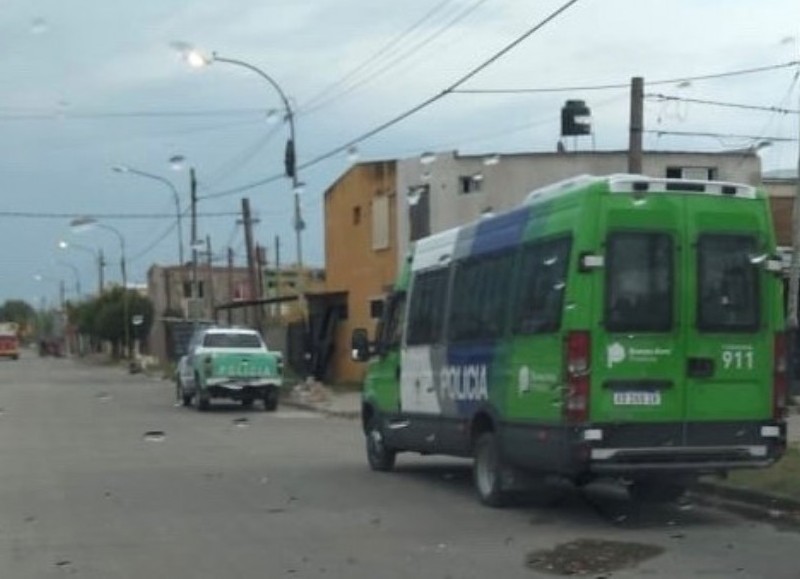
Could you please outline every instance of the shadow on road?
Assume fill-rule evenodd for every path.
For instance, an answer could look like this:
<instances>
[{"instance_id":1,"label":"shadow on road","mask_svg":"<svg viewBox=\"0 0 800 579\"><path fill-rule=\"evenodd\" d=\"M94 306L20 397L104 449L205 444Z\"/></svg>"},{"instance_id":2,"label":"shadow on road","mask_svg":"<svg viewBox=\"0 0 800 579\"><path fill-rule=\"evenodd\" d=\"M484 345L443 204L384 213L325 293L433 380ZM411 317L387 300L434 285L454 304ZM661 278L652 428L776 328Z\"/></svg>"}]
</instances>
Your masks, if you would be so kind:
<instances>
[{"instance_id":1,"label":"shadow on road","mask_svg":"<svg viewBox=\"0 0 800 579\"><path fill-rule=\"evenodd\" d=\"M540 486L535 490L515 495L508 508L530 512L532 525L542 525L558 521L586 525L598 524L633 530L662 528L673 529L672 535L677 539L682 538L681 529L720 523L724 515L717 511L687 502L682 502L659 505L633 501L621 485L611 482L594 483L581 489L565 482L554 482ZM413 464L398 464L395 475L447 490L455 494L477 501L472 484L472 472L470 463L441 465Z\"/></svg>"}]
</instances>

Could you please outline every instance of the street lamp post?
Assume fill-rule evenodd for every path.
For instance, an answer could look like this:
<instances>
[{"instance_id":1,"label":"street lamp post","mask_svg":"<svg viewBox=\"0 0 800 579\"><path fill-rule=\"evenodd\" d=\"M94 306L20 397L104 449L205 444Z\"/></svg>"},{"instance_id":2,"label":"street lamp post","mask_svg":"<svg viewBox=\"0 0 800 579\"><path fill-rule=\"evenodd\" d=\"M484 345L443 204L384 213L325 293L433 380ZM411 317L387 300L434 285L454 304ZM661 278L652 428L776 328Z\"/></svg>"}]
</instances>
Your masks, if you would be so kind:
<instances>
[{"instance_id":1,"label":"street lamp post","mask_svg":"<svg viewBox=\"0 0 800 579\"><path fill-rule=\"evenodd\" d=\"M80 300L82 295L81 287L80 274L78 268L74 265L65 261L61 261L56 262L61 266L72 270L75 280L75 286L77 299Z\"/></svg>"},{"instance_id":2,"label":"street lamp post","mask_svg":"<svg viewBox=\"0 0 800 579\"><path fill-rule=\"evenodd\" d=\"M104 275L105 261L102 249L96 251L90 247L72 242L67 242L66 240L62 240L57 244L61 250L74 249L90 254L96 262L98 269L98 295L102 294L104 286Z\"/></svg>"},{"instance_id":3,"label":"street lamp post","mask_svg":"<svg viewBox=\"0 0 800 579\"><path fill-rule=\"evenodd\" d=\"M297 171L296 140L294 114L288 99L281 87L272 77L262 70L255 66L243 61L219 56L215 52L209 57L196 50L191 50L185 53L185 57L190 66L198 68L217 62L225 63L245 68L255 73L268 82L279 95L286 113L286 117L289 127L289 138L286 144L284 161L286 175L291 179L294 198L294 227L296 236L298 271L298 286L299 292L302 296L303 277L302 272L303 267L302 232L305 226L301 213L300 195L303 185L300 181Z\"/></svg>"},{"instance_id":4,"label":"street lamp post","mask_svg":"<svg viewBox=\"0 0 800 579\"><path fill-rule=\"evenodd\" d=\"M163 177L133 168L128 166L120 165L112 167L112 170L119 173L127 173L157 181L168 187L172 194L175 205L177 223L179 264L184 265L184 253L182 223L182 214L179 193L171 181Z\"/></svg>"},{"instance_id":5,"label":"street lamp post","mask_svg":"<svg viewBox=\"0 0 800 579\"><path fill-rule=\"evenodd\" d=\"M124 339L126 354L130 357L130 322L128 318L129 303L128 294L127 280L125 240L122 234L115 228L109 225L99 222L95 219L90 217L75 218L70 222L70 226L74 231L78 231L90 228L95 227L109 231L116 235L120 244L120 249L121 255L120 262L123 292Z\"/></svg>"}]
</instances>

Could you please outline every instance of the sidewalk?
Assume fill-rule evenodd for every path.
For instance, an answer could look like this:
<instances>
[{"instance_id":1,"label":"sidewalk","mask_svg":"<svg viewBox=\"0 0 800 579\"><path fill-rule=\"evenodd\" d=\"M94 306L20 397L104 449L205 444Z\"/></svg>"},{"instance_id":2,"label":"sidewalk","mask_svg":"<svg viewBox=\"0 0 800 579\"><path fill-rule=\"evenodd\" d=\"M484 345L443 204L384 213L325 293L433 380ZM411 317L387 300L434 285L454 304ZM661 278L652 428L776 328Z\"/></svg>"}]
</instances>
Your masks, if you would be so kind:
<instances>
[{"instance_id":1,"label":"sidewalk","mask_svg":"<svg viewBox=\"0 0 800 579\"><path fill-rule=\"evenodd\" d=\"M361 405L361 391L337 391L317 383L311 384L299 384L288 390L281 402L286 405L321 413L328 416L350 419L356 419L360 417Z\"/></svg>"}]
</instances>

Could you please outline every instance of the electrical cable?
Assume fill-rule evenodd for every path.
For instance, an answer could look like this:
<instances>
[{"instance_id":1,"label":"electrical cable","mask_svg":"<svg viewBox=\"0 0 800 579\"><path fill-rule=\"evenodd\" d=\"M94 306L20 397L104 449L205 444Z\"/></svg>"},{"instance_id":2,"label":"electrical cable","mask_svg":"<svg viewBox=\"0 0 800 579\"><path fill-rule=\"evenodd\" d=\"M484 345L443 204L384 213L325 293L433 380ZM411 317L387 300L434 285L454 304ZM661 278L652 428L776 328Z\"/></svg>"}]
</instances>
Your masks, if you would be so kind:
<instances>
[{"instance_id":1,"label":"electrical cable","mask_svg":"<svg viewBox=\"0 0 800 579\"><path fill-rule=\"evenodd\" d=\"M440 36L471 14L488 0L477 0L441 27L426 37L421 41L390 61L382 68L375 72L370 76L358 82L342 92L338 94L333 95L319 103L305 110L303 114L308 115L328 106L329 104L350 94L359 88L374 81L388 72L395 66L412 56Z\"/></svg>"},{"instance_id":2,"label":"electrical cable","mask_svg":"<svg viewBox=\"0 0 800 579\"><path fill-rule=\"evenodd\" d=\"M450 91L456 94L528 94L569 92L603 90L623 88L630 88L630 81L622 83L616 83L592 85L531 88L485 89L461 89ZM800 61L794 60L789 62L779 64L700 75L650 81L646 81L646 86L652 86L717 79L773 71L798 65Z\"/></svg>"},{"instance_id":3,"label":"electrical cable","mask_svg":"<svg viewBox=\"0 0 800 579\"><path fill-rule=\"evenodd\" d=\"M443 0L437 4L409 27L399 34L395 36L360 64L345 74L339 79L329 84L311 97L303 104L299 106L298 114L304 114L306 107L311 108L323 97L329 97L332 91L356 76L361 72L379 59L397 45L412 34L443 8L453 0Z\"/></svg>"},{"instance_id":4,"label":"electrical cable","mask_svg":"<svg viewBox=\"0 0 800 579\"><path fill-rule=\"evenodd\" d=\"M793 138L773 136L764 136L733 134L709 132L675 131L667 130L644 130L643 133L661 136L667 135L672 136L710 137L711 138L724 138L771 141L776 142L797 142L798 138Z\"/></svg>"},{"instance_id":5,"label":"electrical cable","mask_svg":"<svg viewBox=\"0 0 800 579\"><path fill-rule=\"evenodd\" d=\"M647 98L661 102L668 101L675 101L698 104L746 110L751 110L769 112L784 114L800 114L800 111L796 109L781 108L776 106L765 106L701 99L667 95L656 93L649 93L644 95Z\"/></svg>"}]
</instances>

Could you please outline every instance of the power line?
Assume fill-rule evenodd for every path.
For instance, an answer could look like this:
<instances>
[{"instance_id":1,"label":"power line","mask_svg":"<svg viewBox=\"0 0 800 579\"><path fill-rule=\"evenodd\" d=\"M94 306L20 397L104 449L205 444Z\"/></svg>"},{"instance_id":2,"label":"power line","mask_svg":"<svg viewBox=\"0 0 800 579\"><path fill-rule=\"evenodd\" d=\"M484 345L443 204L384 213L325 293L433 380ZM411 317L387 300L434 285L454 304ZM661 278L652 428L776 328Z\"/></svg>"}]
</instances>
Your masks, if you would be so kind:
<instances>
[{"instance_id":1,"label":"power line","mask_svg":"<svg viewBox=\"0 0 800 579\"><path fill-rule=\"evenodd\" d=\"M342 92L326 99L305 111L304 114L308 115L353 92L364 85L372 82L390 71L393 67L412 56L440 36L445 33L459 22L463 20L484 4L488 0L477 0L442 26L419 42L400 54L370 76L363 79Z\"/></svg>"},{"instance_id":2,"label":"power line","mask_svg":"<svg viewBox=\"0 0 800 579\"><path fill-rule=\"evenodd\" d=\"M283 128L281 125L277 125L265 134L260 136L249 146L221 166L210 178L207 183L199 183L200 189L208 189L216 186L219 182L223 181L239 170L258 154Z\"/></svg>"},{"instance_id":3,"label":"power line","mask_svg":"<svg viewBox=\"0 0 800 579\"><path fill-rule=\"evenodd\" d=\"M452 92L458 94L527 94L589 91L627 88L631 85L629 81L625 82L590 85L562 86L558 87L482 89L467 89L453 90ZM800 61L794 60L786 63L707 74L701 75L680 77L645 82L647 86L652 86L717 79L772 71L797 66Z\"/></svg>"},{"instance_id":4,"label":"power line","mask_svg":"<svg viewBox=\"0 0 800 579\"><path fill-rule=\"evenodd\" d=\"M758 140L778 142L797 142L798 138L792 138L773 136L767 136L747 135L709 132L676 131L664 130L644 130L643 132L649 134L654 134L660 136L668 135L673 136L701 137Z\"/></svg>"},{"instance_id":5,"label":"power line","mask_svg":"<svg viewBox=\"0 0 800 579\"><path fill-rule=\"evenodd\" d=\"M709 100L667 95L656 93L645 94L645 98L648 98L659 101L675 101L737 109L750 110L787 114L800 114L800 110L783 108L775 106L766 106L745 104L728 102Z\"/></svg>"},{"instance_id":6,"label":"power line","mask_svg":"<svg viewBox=\"0 0 800 579\"><path fill-rule=\"evenodd\" d=\"M453 0L443 0L437 4L409 27L399 34L395 36L360 64L341 77L340 79L328 85L309 98L308 101L299 107L301 115L305 111L306 107L311 107L323 97L329 96L332 90L342 85L365 69L389 51L419 28L443 8Z\"/></svg>"},{"instance_id":7,"label":"power line","mask_svg":"<svg viewBox=\"0 0 800 579\"><path fill-rule=\"evenodd\" d=\"M177 226L177 220L175 220L161 235L143 249L128 259L129 262L134 262L143 257L153 250L170 236Z\"/></svg>"},{"instance_id":8,"label":"power line","mask_svg":"<svg viewBox=\"0 0 800 579\"><path fill-rule=\"evenodd\" d=\"M465 74L445 89L387 121L336 147L305 162L298 165L298 169L305 169L324 161L373 136L401 122L453 92L460 86L478 74L514 48L548 24L580 0L569 0L548 15L521 35ZM278 174L225 191L204 195L203 199L217 198L242 192L256 187L274 182L283 178L284 174Z\"/></svg>"},{"instance_id":9,"label":"power line","mask_svg":"<svg viewBox=\"0 0 800 579\"><path fill-rule=\"evenodd\" d=\"M4 217L28 219L70 219L84 217L90 217L98 219L121 220L142 220L175 219L175 212L167 213L98 213L48 212L18 211L0 211L0 218ZM239 212L223 211L209 212L198 213L198 217L205 217L212 218L238 216Z\"/></svg>"},{"instance_id":10,"label":"power line","mask_svg":"<svg viewBox=\"0 0 800 579\"><path fill-rule=\"evenodd\" d=\"M119 111L74 113L63 111L27 113L0 113L0 121L54 120L59 121L72 120L150 118L194 118L199 117L204 118L230 116L266 116L268 110L260 108L244 108L240 109L221 109L190 111Z\"/></svg>"}]
</instances>

